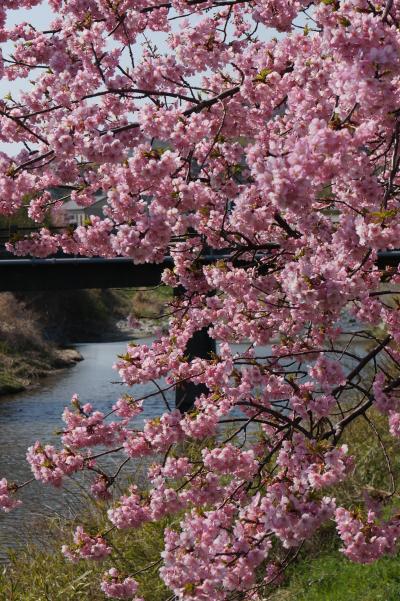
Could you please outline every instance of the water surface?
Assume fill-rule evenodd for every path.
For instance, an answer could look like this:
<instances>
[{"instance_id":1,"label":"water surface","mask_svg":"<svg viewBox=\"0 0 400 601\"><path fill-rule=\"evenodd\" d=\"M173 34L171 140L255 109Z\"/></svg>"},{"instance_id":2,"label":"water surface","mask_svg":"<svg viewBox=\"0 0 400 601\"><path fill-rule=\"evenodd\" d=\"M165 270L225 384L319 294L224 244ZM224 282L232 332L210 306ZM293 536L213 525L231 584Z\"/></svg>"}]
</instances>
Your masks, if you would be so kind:
<instances>
[{"instance_id":1,"label":"water surface","mask_svg":"<svg viewBox=\"0 0 400 601\"><path fill-rule=\"evenodd\" d=\"M119 382L119 375L112 367L118 354L125 353L127 342L120 342L79 344L78 348L85 360L71 368L42 380L42 384L36 388L16 395L0 397L0 476L21 483L33 477L25 458L26 448L38 440L60 446L60 437L55 433L63 429L61 415L74 393L78 393L82 403L91 402L95 408L106 414L121 394L133 391ZM28 537L28 533L43 517L52 515L75 516L82 506L82 479L94 476L80 475L76 484L76 477L67 480L67 485L60 490L35 482L19 492L24 505L9 514L0 513L0 561L6 557L7 548L24 544ZM165 409L164 400L158 395L144 401L144 411L139 420L159 416ZM100 459L100 464L108 469L108 473L114 473L120 462L114 455ZM134 387L134 396L138 398L154 391L153 383ZM132 461L126 468L128 477L138 469ZM174 391L168 391L166 395L169 405L174 406ZM256 354L262 356L269 353L270 347L259 347ZM249 345L232 345L234 350L243 352ZM137 342L151 342L151 339L143 339Z\"/></svg>"},{"instance_id":2,"label":"water surface","mask_svg":"<svg viewBox=\"0 0 400 601\"><path fill-rule=\"evenodd\" d=\"M119 380L118 373L111 368L118 355L126 350L126 342L80 344L78 348L85 360L71 368L42 380L42 384L36 388L14 395L0 397L0 476L21 483L32 477L31 469L25 459L26 449L37 440L60 446L60 437L55 433L63 429L61 415L74 393L79 393L81 402L92 402L94 407L105 413L109 411L116 400L123 392L129 392L129 387L114 383ZM19 492L19 496L23 501L23 505L9 514L0 513L0 560L4 559L7 548L23 544L27 537L27 531L44 516L59 514L75 516L80 507L80 489L69 479L65 488L59 489L35 482ZM162 399L158 396L145 401L143 417L153 417L161 414L165 409ZM154 390L152 385L135 386L135 396L144 395ZM111 467L111 463L117 464L116 459L110 457L102 460L102 464Z\"/></svg>"}]
</instances>

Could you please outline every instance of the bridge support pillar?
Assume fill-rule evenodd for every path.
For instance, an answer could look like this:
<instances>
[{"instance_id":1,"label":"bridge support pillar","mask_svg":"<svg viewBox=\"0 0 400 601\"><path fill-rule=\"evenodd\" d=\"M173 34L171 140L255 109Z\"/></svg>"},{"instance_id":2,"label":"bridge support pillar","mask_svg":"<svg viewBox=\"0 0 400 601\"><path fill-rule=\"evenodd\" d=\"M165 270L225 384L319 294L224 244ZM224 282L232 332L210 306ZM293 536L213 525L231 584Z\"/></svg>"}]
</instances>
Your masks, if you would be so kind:
<instances>
[{"instance_id":1,"label":"bridge support pillar","mask_svg":"<svg viewBox=\"0 0 400 601\"><path fill-rule=\"evenodd\" d=\"M193 336L189 341L186 348L186 353L191 361L195 357L207 359L212 358L212 353L216 353L216 341L209 336L207 326L199 331L195 332ZM175 403L177 408L183 413L190 411L193 408L195 399L202 394L208 394L208 388L203 384L195 384L191 382L185 382L177 385L175 396Z\"/></svg>"}]
</instances>

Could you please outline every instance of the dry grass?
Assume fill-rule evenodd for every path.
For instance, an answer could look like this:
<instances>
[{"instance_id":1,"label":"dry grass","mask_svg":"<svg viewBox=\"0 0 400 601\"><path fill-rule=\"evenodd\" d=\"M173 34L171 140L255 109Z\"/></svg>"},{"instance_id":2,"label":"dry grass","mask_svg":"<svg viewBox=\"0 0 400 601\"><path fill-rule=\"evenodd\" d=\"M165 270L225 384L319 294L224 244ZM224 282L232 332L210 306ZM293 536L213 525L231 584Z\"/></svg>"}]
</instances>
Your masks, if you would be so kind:
<instances>
[{"instance_id":1,"label":"dry grass","mask_svg":"<svg viewBox=\"0 0 400 601\"><path fill-rule=\"evenodd\" d=\"M39 315L33 311L28 309L25 303L17 301L11 293L1 293L0 298L0 393L14 393L22 390L33 381L50 372L56 358L54 346L44 339L41 328Z\"/></svg>"},{"instance_id":2,"label":"dry grass","mask_svg":"<svg viewBox=\"0 0 400 601\"><path fill-rule=\"evenodd\" d=\"M15 297L10 293L0 293L0 350L4 352L13 353L17 353L25 350L29 348L45 352L48 350L48 345L43 339L38 314L28 308L25 303L17 301Z\"/></svg>"}]
</instances>

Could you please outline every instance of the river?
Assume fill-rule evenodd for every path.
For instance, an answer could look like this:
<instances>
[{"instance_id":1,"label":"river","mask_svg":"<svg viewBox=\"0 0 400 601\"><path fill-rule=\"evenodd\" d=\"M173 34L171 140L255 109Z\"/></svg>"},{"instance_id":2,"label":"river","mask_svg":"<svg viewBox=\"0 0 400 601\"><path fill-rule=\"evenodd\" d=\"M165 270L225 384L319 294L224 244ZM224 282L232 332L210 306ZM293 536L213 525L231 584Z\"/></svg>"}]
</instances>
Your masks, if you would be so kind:
<instances>
[{"instance_id":1,"label":"river","mask_svg":"<svg viewBox=\"0 0 400 601\"><path fill-rule=\"evenodd\" d=\"M27 447L37 440L46 443L59 444L60 438L55 433L63 428L61 416L64 407L69 405L72 394L78 393L82 402L92 402L95 408L107 413L120 394L127 391L127 387L112 382L119 381L118 373L111 368L118 354L125 352L127 342L112 342L108 343L92 343L76 345L85 359L72 368L48 377L42 381L41 386L15 395L0 397L0 476L21 483L32 477L31 470L25 459ZM0 562L5 559L7 548L19 546L26 541L35 524L39 524L42 517L62 514L69 516L75 515L79 510L79 488L71 479L65 487L59 490L36 482L21 490L19 494L24 504L15 511L8 514L0 512ZM145 402L143 417L155 417L165 410L162 399L158 396ZM151 390L148 385L135 387L135 396L145 394ZM116 460L109 458L108 462Z\"/></svg>"},{"instance_id":2,"label":"river","mask_svg":"<svg viewBox=\"0 0 400 601\"><path fill-rule=\"evenodd\" d=\"M19 483L26 481L33 476L25 458L27 448L37 440L60 446L60 438L55 432L62 430L64 425L60 416L74 393L78 393L82 402L92 402L95 408L107 414L120 394L130 389L118 382L119 374L111 368L118 355L125 352L127 341L103 343L90 343L77 345L78 350L82 353L84 360L73 367L48 377L37 388L13 395L0 397L0 476ZM0 563L6 559L7 549L23 545L29 538L34 528L42 528L43 516L61 515L71 517L78 513L82 505L82 477L67 480L67 485L60 490L34 482L18 493L24 504L15 511L8 514L0 512ZM139 420L158 416L166 409L163 400L159 395L148 399L144 404L144 411ZM135 386L134 394L137 398L154 391L154 385ZM110 463L119 464L115 456L103 458L101 465L111 467ZM170 404L174 405L173 391L169 391L166 396ZM248 345L233 345L236 351L243 351ZM266 354L268 347L259 347L260 355ZM143 339L136 342L151 342L151 339ZM111 469L108 473L113 473L116 469ZM127 469L135 470L134 466Z\"/></svg>"}]
</instances>

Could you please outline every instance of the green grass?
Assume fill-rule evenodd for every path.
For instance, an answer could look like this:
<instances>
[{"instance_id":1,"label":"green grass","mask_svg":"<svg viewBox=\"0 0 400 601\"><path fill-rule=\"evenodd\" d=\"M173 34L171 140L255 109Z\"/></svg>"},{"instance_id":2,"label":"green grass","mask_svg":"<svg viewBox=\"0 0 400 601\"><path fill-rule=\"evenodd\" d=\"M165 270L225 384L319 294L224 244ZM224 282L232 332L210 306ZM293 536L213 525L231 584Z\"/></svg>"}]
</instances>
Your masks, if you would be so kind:
<instances>
[{"instance_id":1,"label":"green grass","mask_svg":"<svg viewBox=\"0 0 400 601\"><path fill-rule=\"evenodd\" d=\"M289 576L289 584L279 589L266 599L273 601L398 601L400 597L400 557L384 558L370 565L361 565L352 563L343 556L338 551L310 561L304 560L293 567Z\"/></svg>"},{"instance_id":2,"label":"green grass","mask_svg":"<svg viewBox=\"0 0 400 601\"><path fill-rule=\"evenodd\" d=\"M158 576L160 555L164 548L164 532L167 527L177 528L182 516L178 515L164 518L155 523L145 523L140 529L110 530L110 523L106 516L107 503L91 499L82 512L74 521L69 521L61 517L57 519L44 518L43 522L32 524L31 542L22 548L9 554L10 561L4 571L0 571L0 601L107 601L100 589L100 582L103 573L111 567L115 567L122 573L133 575L139 584L138 596L147 601L165 601L172 595ZM76 563L72 563L65 559L60 550L62 544L69 544L72 538L72 534L77 524L82 524L87 532L92 534L108 532L106 536L108 542L113 548L113 558L100 562L82 560ZM145 491L148 486L143 479L147 464L143 463L137 466L129 481L133 481ZM185 446L185 452L194 458L199 456L201 452L199 445L196 443Z\"/></svg>"},{"instance_id":3,"label":"green grass","mask_svg":"<svg viewBox=\"0 0 400 601\"><path fill-rule=\"evenodd\" d=\"M102 562L84 561L73 563L66 560L60 551L61 544L67 543L71 536L71 527L66 523L48 521L45 525L46 531L51 537L39 546L37 541L28 545L22 550L10 554L10 564L0 574L0 601L103 601L107 599L100 589L101 575L112 566L117 567L121 573L134 574L158 559L163 546L163 533L168 521L163 520L156 524L146 524L138 530L130 530L112 533L108 538L116 552L116 559ZM135 576L140 584L139 594L147 601L164 601L170 594L158 576L158 565ZM91 532L99 531L104 524L100 513L90 520ZM93 529L94 525L99 526L98 530Z\"/></svg>"},{"instance_id":4,"label":"green grass","mask_svg":"<svg viewBox=\"0 0 400 601\"><path fill-rule=\"evenodd\" d=\"M25 385L23 381L19 380L13 373L11 373L3 368L0 368L0 394L11 394L23 391L25 389Z\"/></svg>"},{"instance_id":5,"label":"green grass","mask_svg":"<svg viewBox=\"0 0 400 601\"><path fill-rule=\"evenodd\" d=\"M303 559L291 568L286 583L270 595L265 597L265 601L397 601L400 597L400 557L384 558L371 565L352 564L337 551L312 560ZM105 601L105 597L99 588L99 581L103 572L112 563L80 562L73 564L65 560L59 550L62 538L67 538L67 531L54 530L58 538L51 548L44 551L32 545L11 557L11 563L0 576L0 601ZM139 531L128 531L113 538L113 542L120 551L123 558L115 563L120 570L129 573L139 571L157 558L163 543L164 524L148 524ZM146 601L164 601L171 595L158 577L158 565L151 570L136 576L140 584L140 593Z\"/></svg>"},{"instance_id":6,"label":"green grass","mask_svg":"<svg viewBox=\"0 0 400 601\"><path fill-rule=\"evenodd\" d=\"M288 569L285 582L281 587L265 599L269 601L400 601L400 554L393 557L385 557L370 565L362 565L351 562L339 552L340 542L333 521L323 527L306 546L297 562ZM350 454L354 456L356 468L348 480L326 493L336 497L338 505L342 503L349 508L363 507L363 489L381 491L390 491L390 486L387 467L380 443L367 421L360 418L347 430L341 442L348 442ZM387 418L370 409L368 415L380 436L390 460L396 481L400 482L400 441L389 435L387 428ZM400 499L396 494L384 512L398 511Z\"/></svg>"}]
</instances>

